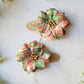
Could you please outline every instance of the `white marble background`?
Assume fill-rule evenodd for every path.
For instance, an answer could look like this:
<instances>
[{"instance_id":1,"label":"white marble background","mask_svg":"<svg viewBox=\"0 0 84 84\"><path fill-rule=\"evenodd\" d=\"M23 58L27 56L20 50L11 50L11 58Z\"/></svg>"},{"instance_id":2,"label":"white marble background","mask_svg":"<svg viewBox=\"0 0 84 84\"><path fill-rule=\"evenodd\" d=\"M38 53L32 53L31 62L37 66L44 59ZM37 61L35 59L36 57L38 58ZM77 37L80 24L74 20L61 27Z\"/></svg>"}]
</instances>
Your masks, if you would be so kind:
<instances>
[{"instance_id":1,"label":"white marble background","mask_svg":"<svg viewBox=\"0 0 84 84\"><path fill-rule=\"evenodd\" d=\"M5 84L79 84L80 80L82 80L84 79L84 75L83 77L82 74L84 71L84 0L16 0L12 2L4 4L0 6L0 56L4 56L3 57L8 59L8 61L7 61L2 64L0 64L0 78L8 82L8 83ZM49 49L49 50L58 54L59 54L60 58L61 59L57 62L54 62L50 64L49 63L49 67L35 73L31 73L29 74L23 70L22 64L16 61L16 54L18 50L18 48L21 48L23 43L31 42L31 41L35 40L40 41L41 36L40 35L39 33L28 31L26 27L26 23L29 21L36 20L37 18L40 14L40 10L47 11L45 10L50 8L55 8L61 12L65 12L66 17L69 19L71 24L68 28L69 28L66 37L59 40L49 41L48 41L44 38L42 38L42 43L46 44L46 45Z\"/></svg>"}]
</instances>

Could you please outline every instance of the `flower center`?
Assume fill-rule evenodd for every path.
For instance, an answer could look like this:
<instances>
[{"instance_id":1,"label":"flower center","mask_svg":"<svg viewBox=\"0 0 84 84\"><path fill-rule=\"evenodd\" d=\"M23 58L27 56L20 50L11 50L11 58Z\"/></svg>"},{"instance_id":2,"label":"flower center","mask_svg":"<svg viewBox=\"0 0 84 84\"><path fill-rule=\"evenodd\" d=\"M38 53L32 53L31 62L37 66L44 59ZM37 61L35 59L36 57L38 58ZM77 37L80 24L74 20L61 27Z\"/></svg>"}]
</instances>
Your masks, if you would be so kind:
<instances>
[{"instance_id":1,"label":"flower center","mask_svg":"<svg viewBox=\"0 0 84 84\"><path fill-rule=\"evenodd\" d=\"M30 58L31 61L34 62L36 61L38 56L34 55L31 55Z\"/></svg>"},{"instance_id":2,"label":"flower center","mask_svg":"<svg viewBox=\"0 0 84 84\"><path fill-rule=\"evenodd\" d=\"M49 26L51 29L55 28L56 24L54 20L49 20L51 21L47 22Z\"/></svg>"}]
</instances>

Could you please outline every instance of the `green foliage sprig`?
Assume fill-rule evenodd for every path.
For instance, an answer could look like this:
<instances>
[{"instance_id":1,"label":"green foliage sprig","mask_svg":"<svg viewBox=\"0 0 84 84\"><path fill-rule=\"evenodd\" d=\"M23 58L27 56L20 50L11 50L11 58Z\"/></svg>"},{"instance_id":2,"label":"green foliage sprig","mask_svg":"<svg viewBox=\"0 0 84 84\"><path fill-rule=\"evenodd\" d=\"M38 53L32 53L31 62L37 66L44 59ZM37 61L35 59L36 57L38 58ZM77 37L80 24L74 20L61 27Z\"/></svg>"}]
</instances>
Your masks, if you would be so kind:
<instances>
[{"instance_id":1,"label":"green foliage sprig","mask_svg":"<svg viewBox=\"0 0 84 84\"><path fill-rule=\"evenodd\" d=\"M0 79L0 83L3 83L5 81L1 80Z\"/></svg>"},{"instance_id":2,"label":"green foliage sprig","mask_svg":"<svg viewBox=\"0 0 84 84\"><path fill-rule=\"evenodd\" d=\"M3 3L6 3L6 1L14 1L12 0L2 0Z\"/></svg>"},{"instance_id":3,"label":"green foliage sprig","mask_svg":"<svg viewBox=\"0 0 84 84\"><path fill-rule=\"evenodd\" d=\"M81 80L79 84L84 84L84 80ZM81 74L84 76L84 73Z\"/></svg>"},{"instance_id":4,"label":"green foliage sprig","mask_svg":"<svg viewBox=\"0 0 84 84\"><path fill-rule=\"evenodd\" d=\"M3 3L5 3L5 0L2 0Z\"/></svg>"},{"instance_id":5,"label":"green foliage sprig","mask_svg":"<svg viewBox=\"0 0 84 84\"><path fill-rule=\"evenodd\" d=\"M0 61L4 60L3 59L3 57L0 57Z\"/></svg>"}]
</instances>

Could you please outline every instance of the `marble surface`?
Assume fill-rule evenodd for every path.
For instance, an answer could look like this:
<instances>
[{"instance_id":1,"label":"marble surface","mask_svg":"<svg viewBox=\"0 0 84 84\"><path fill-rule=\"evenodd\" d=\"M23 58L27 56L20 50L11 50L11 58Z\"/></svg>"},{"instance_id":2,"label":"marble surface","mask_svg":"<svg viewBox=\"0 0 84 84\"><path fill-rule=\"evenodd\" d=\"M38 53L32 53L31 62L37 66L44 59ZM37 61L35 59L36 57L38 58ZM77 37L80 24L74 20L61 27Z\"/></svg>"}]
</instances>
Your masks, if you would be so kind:
<instances>
[{"instance_id":1,"label":"marble surface","mask_svg":"<svg viewBox=\"0 0 84 84\"><path fill-rule=\"evenodd\" d=\"M79 84L80 80L84 80L84 76L82 74L84 71L84 0L14 0L13 2L9 3L3 4L3 7L1 4L0 11L0 56L4 56L3 57L8 60L2 64L0 64L0 78L8 82L5 84ZM26 27L27 22L29 21L36 20L37 18L40 14L40 10L47 11L45 10L50 8L55 8L61 12L65 12L66 17L69 19L71 24L67 27L68 29L66 37L59 40L49 41L48 41L44 38L40 36L40 34L33 31L28 31ZM41 42L45 44L49 49L51 51L56 53L60 56L60 60L57 62L50 63L48 67L43 70L41 70L37 72L28 74L28 73L23 70L22 64L16 61L16 54L18 50L18 48L21 48L23 43L31 42L31 41L35 40L40 41L40 37L41 38Z\"/></svg>"}]
</instances>

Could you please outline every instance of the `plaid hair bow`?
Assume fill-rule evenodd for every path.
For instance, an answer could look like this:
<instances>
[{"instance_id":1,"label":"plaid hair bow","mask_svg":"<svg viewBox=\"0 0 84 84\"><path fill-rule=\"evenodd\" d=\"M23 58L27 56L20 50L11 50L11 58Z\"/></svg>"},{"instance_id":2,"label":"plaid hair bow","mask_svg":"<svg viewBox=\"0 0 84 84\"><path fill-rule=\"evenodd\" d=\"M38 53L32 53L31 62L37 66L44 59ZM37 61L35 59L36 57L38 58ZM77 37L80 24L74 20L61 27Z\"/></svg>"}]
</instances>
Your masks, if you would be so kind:
<instances>
[{"instance_id":1,"label":"plaid hair bow","mask_svg":"<svg viewBox=\"0 0 84 84\"><path fill-rule=\"evenodd\" d=\"M41 14L37 21L36 21L32 23L32 22L27 24L27 28L30 29L35 28L39 33L40 31L41 36L46 37L48 41L49 40L52 40L53 38L57 39L63 37L65 34L65 28L69 23L69 22L66 18L64 14L65 13L59 13L56 9L52 8L49 9L45 12L41 11L40 14ZM32 26L30 28L30 25L34 25Z\"/></svg>"},{"instance_id":2,"label":"plaid hair bow","mask_svg":"<svg viewBox=\"0 0 84 84\"><path fill-rule=\"evenodd\" d=\"M19 51L16 56L17 56L17 61L22 62L24 70L30 72L32 72L36 70L36 69L40 69L44 68L47 63L49 63L49 57L51 56L50 51L49 53L45 45L37 42L38 41L34 41L32 42L27 44L23 44L23 48L19 49Z\"/></svg>"}]
</instances>

